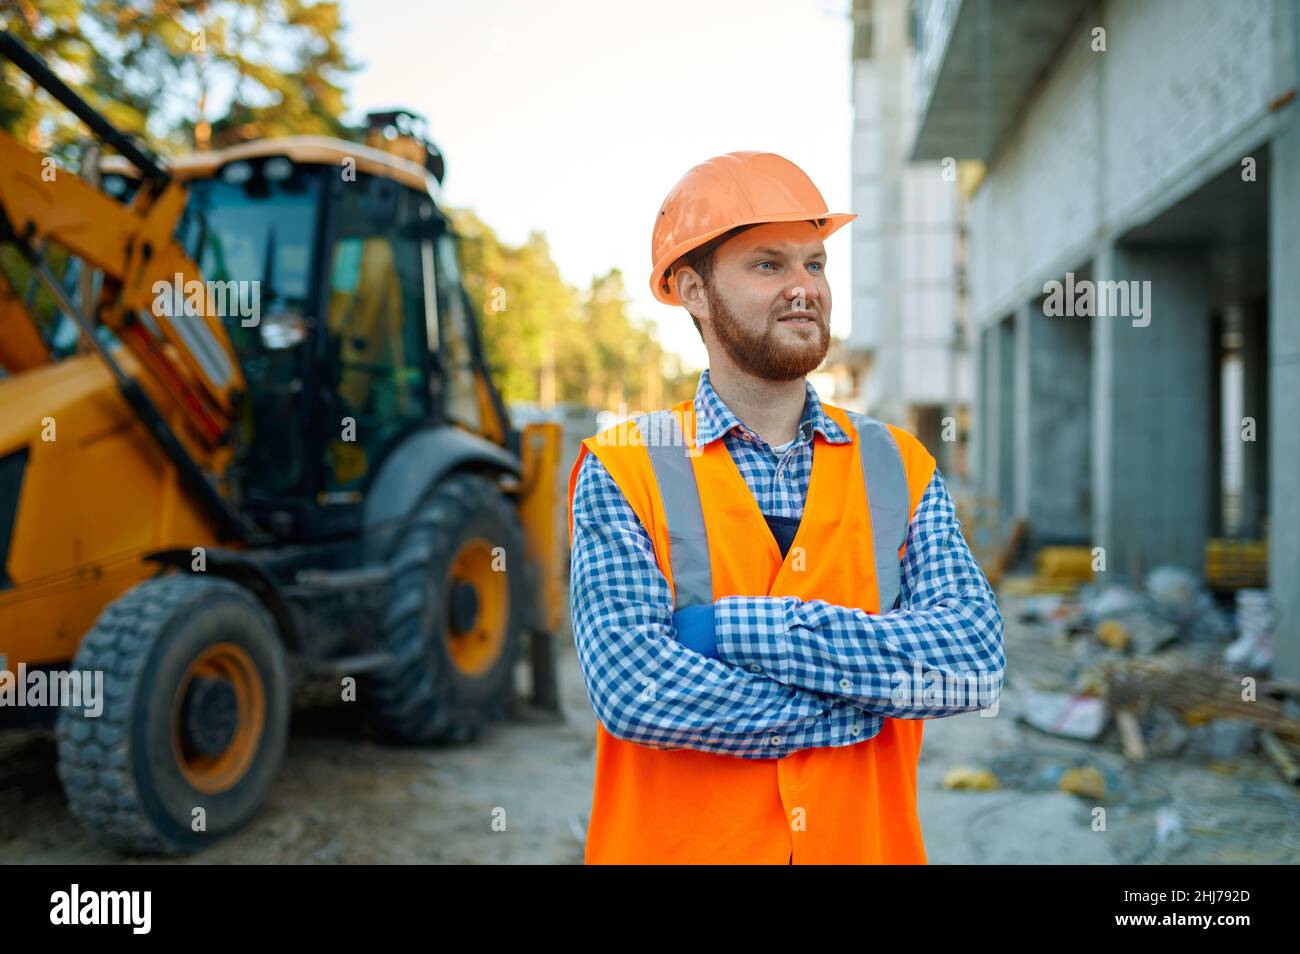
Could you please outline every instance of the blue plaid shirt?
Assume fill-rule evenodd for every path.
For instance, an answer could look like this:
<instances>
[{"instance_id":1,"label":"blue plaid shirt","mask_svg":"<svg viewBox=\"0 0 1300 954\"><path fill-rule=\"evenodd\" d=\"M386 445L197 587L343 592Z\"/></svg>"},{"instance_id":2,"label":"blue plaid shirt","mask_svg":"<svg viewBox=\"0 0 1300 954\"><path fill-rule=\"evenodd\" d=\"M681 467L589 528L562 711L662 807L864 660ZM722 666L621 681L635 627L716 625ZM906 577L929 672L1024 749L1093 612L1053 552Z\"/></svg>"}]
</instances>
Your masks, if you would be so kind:
<instances>
[{"instance_id":1,"label":"blue plaid shirt","mask_svg":"<svg viewBox=\"0 0 1300 954\"><path fill-rule=\"evenodd\" d=\"M697 653L674 640L672 593L656 559L651 538L604 465L589 452L579 471L572 504L571 619L580 664L593 710L605 729L617 738L657 748L684 748L748 758L779 758L801 749L856 744L880 732L884 717L916 719L943 717L996 705L1004 666L1002 618L993 593L962 537L951 498L937 469L911 520L902 570L900 608L882 615L791 596L728 596L715 601L717 660ZM721 438L764 514L800 518L811 474L814 431L834 444L853 440L825 411L808 381L805 409L794 441L780 453L743 425L712 388L707 368L701 375L694 400L698 446Z\"/></svg>"}]
</instances>

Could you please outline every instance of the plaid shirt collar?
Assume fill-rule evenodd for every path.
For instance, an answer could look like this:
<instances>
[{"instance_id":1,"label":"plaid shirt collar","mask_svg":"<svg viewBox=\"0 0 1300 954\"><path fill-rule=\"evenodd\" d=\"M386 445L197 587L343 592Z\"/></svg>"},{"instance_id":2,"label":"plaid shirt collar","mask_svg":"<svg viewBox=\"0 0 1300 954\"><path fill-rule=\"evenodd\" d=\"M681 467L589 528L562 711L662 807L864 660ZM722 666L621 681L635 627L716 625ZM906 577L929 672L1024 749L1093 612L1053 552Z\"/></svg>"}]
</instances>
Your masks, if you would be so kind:
<instances>
[{"instance_id":1,"label":"plaid shirt collar","mask_svg":"<svg viewBox=\"0 0 1300 954\"><path fill-rule=\"evenodd\" d=\"M702 447L735 429L755 440L761 440L758 435L741 423L734 413L722 400L712 386L707 367L701 373L694 400L696 415L696 445ZM849 443L852 439L838 424L825 413L817 394L811 383L805 378L806 400L796 439L799 443L811 439L812 432L817 431L830 443Z\"/></svg>"}]
</instances>

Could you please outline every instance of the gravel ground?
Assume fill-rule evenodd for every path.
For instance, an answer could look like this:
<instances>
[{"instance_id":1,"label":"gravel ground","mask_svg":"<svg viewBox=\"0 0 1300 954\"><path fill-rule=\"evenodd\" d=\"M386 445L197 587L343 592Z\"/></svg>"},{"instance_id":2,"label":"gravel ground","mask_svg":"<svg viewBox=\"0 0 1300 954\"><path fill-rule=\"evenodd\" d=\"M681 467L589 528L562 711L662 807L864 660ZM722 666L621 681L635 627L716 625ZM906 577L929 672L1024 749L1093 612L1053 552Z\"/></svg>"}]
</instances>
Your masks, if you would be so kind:
<instances>
[{"instance_id":1,"label":"gravel ground","mask_svg":"<svg viewBox=\"0 0 1300 954\"><path fill-rule=\"evenodd\" d=\"M1027 688L1061 688L1072 655L1038 627L1016 622L1014 601L1004 600L1009 676L998 716L968 715L927 722L921 756L919 807L930 863L1176 863L1297 863L1300 859L1300 793L1284 784L1258 753L1211 765L1170 757L1131 767L1123 758L1112 734L1095 744L1058 739L1029 728L1014 718L1021 695ZM474 745L440 748L393 748L375 742L355 706L322 699L320 686L299 693L286 761L267 804L247 830L179 863L580 863L594 770L595 726L571 643L563 640L560 661L564 722L494 724ZM0 863L114 863L122 859L94 843L68 814L56 776L52 734L29 732L0 735ZM1062 770L1093 765L1104 777L1107 791L1099 801L1066 794L1055 786ZM993 770L1002 786L996 791L946 791L940 782L948 769L959 765ZM1092 830L1093 809L1106 810L1106 831ZM493 830L504 809L505 831Z\"/></svg>"}]
</instances>

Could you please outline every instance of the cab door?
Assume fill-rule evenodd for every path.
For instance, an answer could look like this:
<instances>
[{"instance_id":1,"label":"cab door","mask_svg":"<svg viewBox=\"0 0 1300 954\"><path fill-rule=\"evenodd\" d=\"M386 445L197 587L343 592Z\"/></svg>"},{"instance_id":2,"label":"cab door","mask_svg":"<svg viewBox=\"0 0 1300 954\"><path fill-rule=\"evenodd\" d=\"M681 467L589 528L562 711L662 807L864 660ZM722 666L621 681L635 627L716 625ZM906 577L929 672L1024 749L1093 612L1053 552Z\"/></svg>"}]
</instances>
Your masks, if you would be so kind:
<instances>
[{"instance_id":1,"label":"cab door","mask_svg":"<svg viewBox=\"0 0 1300 954\"><path fill-rule=\"evenodd\" d=\"M433 208L429 198L388 180L359 173L355 182L342 183L328 260L329 278L325 308L325 375L333 410L325 415L321 503L347 503L359 500L368 479L386 454L406 432L429 420L431 411L430 376L432 366L426 307L426 282L420 207Z\"/></svg>"}]
</instances>

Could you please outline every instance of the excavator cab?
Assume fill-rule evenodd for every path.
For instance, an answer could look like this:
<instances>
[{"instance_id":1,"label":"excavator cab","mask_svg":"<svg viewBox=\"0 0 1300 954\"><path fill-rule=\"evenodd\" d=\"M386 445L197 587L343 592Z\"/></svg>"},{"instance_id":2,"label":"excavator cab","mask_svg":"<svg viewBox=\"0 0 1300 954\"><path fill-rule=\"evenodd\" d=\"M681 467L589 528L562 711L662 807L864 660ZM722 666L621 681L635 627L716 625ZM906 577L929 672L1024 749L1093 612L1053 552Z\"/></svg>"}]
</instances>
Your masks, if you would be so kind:
<instances>
[{"instance_id":1,"label":"excavator cab","mask_svg":"<svg viewBox=\"0 0 1300 954\"><path fill-rule=\"evenodd\" d=\"M408 433L432 423L453 424L500 441L510 432L504 407L485 368L476 327L460 279L455 236L440 208L436 180L424 169L422 188L415 188L416 169L407 159L357 145L319 140L272 140L176 161L172 169L188 185L189 199L176 239L208 282L235 285L222 318L248 387L237 423L245 449L239 476L246 513L280 540L310 540L338 533L353 521L375 469ZM126 197L134 187L120 159L105 161L105 190ZM419 154L441 156L430 144ZM400 154L413 153L399 138ZM370 160L358 166L358 150ZM393 141L372 134L373 143Z\"/></svg>"}]
</instances>

